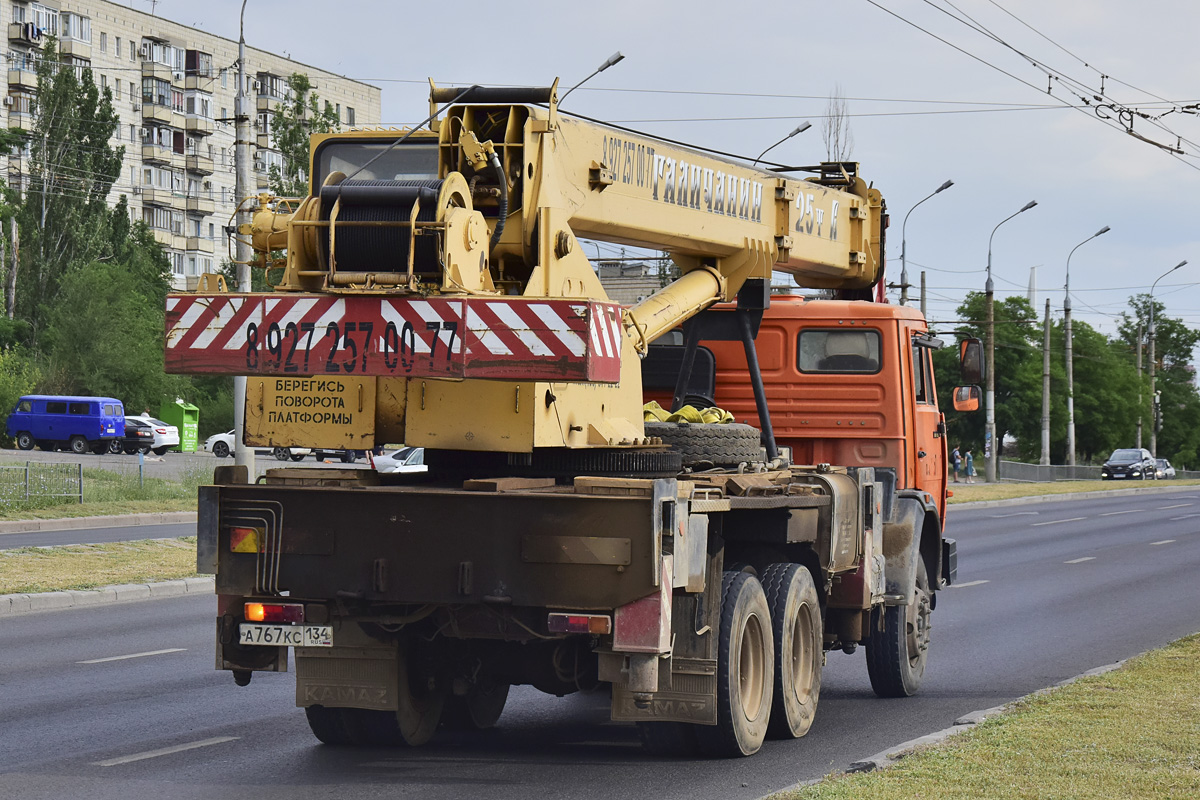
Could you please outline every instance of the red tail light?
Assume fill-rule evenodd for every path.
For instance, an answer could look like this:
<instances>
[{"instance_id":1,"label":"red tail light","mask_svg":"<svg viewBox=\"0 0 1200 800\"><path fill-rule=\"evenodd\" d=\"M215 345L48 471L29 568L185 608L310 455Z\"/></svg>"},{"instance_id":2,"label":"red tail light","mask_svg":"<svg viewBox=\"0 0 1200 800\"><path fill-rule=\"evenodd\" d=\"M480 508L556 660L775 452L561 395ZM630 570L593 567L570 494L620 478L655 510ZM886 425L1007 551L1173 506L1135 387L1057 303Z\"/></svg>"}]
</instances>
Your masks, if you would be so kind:
<instances>
[{"instance_id":1,"label":"red tail light","mask_svg":"<svg viewBox=\"0 0 1200 800\"><path fill-rule=\"evenodd\" d=\"M602 635L610 633L612 629L612 618L607 615L593 615L558 613L549 613L547 622L548 630L553 633L588 633Z\"/></svg>"},{"instance_id":2,"label":"red tail light","mask_svg":"<svg viewBox=\"0 0 1200 800\"><path fill-rule=\"evenodd\" d=\"M244 607L246 620L252 622L287 623L304 622L304 609L302 604L272 604L253 602L247 602Z\"/></svg>"}]
</instances>

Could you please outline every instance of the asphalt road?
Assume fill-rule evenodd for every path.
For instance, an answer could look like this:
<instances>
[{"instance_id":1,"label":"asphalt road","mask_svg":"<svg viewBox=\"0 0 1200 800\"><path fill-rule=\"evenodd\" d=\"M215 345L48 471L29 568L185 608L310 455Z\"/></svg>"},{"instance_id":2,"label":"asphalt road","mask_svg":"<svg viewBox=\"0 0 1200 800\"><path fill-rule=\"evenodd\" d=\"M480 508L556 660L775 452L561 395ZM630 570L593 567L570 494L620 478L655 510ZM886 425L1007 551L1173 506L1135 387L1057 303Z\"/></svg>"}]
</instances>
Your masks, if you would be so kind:
<instances>
[{"instance_id":1,"label":"asphalt road","mask_svg":"<svg viewBox=\"0 0 1200 800\"><path fill-rule=\"evenodd\" d=\"M34 546L55 546L71 544L91 544L144 539L173 538L196 535L196 522L155 525L102 527L56 531L42 531L11 533L0 533L0 550Z\"/></svg>"},{"instance_id":2,"label":"asphalt road","mask_svg":"<svg viewBox=\"0 0 1200 800\"><path fill-rule=\"evenodd\" d=\"M930 662L920 695L902 700L878 700L870 690L862 655L829 654L817 720L807 738L768 743L755 758L726 761L659 761L641 753L631 727L609 723L603 694L553 698L523 687L514 690L496 731L439 736L432 745L418 750L342 749L317 745L294 703L292 676L259 674L248 688L235 687L230 675L212 670L214 599L193 597L16 617L0 623L0 732L0 797L24 798L256 798L521 798L753 798L826 773L913 737L947 727L961 714L999 704L1089 669L1131 656L1200 629L1200 596L1194 578L1200 568L1200 491L951 510L950 526L960 545L959 586L939 593Z\"/></svg>"}]
</instances>

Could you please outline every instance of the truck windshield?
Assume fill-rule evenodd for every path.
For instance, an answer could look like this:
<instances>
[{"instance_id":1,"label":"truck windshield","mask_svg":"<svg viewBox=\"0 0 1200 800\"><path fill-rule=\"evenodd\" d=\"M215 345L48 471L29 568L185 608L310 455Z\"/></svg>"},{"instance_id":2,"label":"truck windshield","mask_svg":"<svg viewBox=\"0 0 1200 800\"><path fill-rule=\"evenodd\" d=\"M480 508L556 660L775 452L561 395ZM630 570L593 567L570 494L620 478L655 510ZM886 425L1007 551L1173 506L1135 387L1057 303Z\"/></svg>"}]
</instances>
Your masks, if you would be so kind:
<instances>
[{"instance_id":1,"label":"truck windshield","mask_svg":"<svg viewBox=\"0 0 1200 800\"><path fill-rule=\"evenodd\" d=\"M368 167L354 176L354 180L428 180L437 178L437 145L433 143L406 144L393 148ZM327 140L319 146L314 159L314 186L321 186L328 175L336 171L344 172L348 177L373 158L386 150L391 145L392 141Z\"/></svg>"}]
</instances>

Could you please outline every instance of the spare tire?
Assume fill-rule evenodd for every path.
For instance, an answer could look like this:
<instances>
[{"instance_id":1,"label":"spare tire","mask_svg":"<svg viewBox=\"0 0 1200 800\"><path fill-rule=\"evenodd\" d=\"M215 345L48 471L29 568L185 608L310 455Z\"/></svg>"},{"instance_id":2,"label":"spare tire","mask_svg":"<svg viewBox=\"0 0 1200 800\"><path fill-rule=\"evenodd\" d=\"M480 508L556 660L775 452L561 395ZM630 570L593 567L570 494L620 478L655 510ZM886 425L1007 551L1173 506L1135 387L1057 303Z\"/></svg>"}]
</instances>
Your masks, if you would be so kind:
<instances>
[{"instance_id":1,"label":"spare tire","mask_svg":"<svg viewBox=\"0 0 1200 800\"><path fill-rule=\"evenodd\" d=\"M704 464L724 466L764 460L760 431L750 425L737 423L718 424L700 423L645 422L645 436L658 438L681 454L683 467Z\"/></svg>"}]
</instances>

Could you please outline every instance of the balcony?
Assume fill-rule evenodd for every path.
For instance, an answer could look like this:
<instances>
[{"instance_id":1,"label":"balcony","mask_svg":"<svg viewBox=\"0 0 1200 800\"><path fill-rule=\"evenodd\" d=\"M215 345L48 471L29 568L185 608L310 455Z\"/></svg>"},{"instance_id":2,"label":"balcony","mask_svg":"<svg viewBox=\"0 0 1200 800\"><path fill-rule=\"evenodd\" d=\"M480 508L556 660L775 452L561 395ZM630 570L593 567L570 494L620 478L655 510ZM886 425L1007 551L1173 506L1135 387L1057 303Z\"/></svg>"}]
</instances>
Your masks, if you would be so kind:
<instances>
[{"instance_id":1,"label":"balcony","mask_svg":"<svg viewBox=\"0 0 1200 800\"><path fill-rule=\"evenodd\" d=\"M41 47L44 41L39 29L31 23L11 22L8 27L8 36L10 42L16 42L36 47Z\"/></svg>"},{"instance_id":2,"label":"balcony","mask_svg":"<svg viewBox=\"0 0 1200 800\"><path fill-rule=\"evenodd\" d=\"M186 210L188 213L205 215L215 213L215 200L210 196L188 196L186 199Z\"/></svg>"},{"instance_id":3,"label":"balcony","mask_svg":"<svg viewBox=\"0 0 1200 800\"><path fill-rule=\"evenodd\" d=\"M37 73L31 69L8 69L8 83L10 87L18 87L32 90L36 90L39 86Z\"/></svg>"},{"instance_id":4,"label":"balcony","mask_svg":"<svg viewBox=\"0 0 1200 800\"><path fill-rule=\"evenodd\" d=\"M214 163L212 158L197 154L188 154L186 157L185 166L186 170L190 172L202 175L209 175L213 173L214 169Z\"/></svg>"},{"instance_id":5,"label":"balcony","mask_svg":"<svg viewBox=\"0 0 1200 800\"><path fill-rule=\"evenodd\" d=\"M150 61L143 61L141 64L141 73L143 78L150 77L172 82L174 78L174 72L170 66L158 62Z\"/></svg>"},{"instance_id":6,"label":"balcony","mask_svg":"<svg viewBox=\"0 0 1200 800\"><path fill-rule=\"evenodd\" d=\"M168 248L172 246L173 238L174 238L169 231L154 228L152 230L155 240L162 245Z\"/></svg>"},{"instance_id":7,"label":"balcony","mask_svg":"<svg viewBox=\"0 0 1200 800\"><path fill-rule=\"evenodd\" d=\"M92 48L90 43L68 38L63 38L59 40L60 51L64 55L68 55L80 58L91 59L92 55Z\"/></svg>"},{"instance_id":8,"label":"balcony","mask_svg":"<svg viewBox=\"0 0 1200 800\"><path fill-rule=\"evenodd\" d=\"M211 135L214 131L214 120L194 115L186 117L185 124L185 131L198 135Z\"/></svg>"},{"instance_id":9,"label":"balcony","mask_svg":"<svg viewBox=\"0 0 1200 800\"><path fill-rule=\"evenodd\" d=\"M184 85L185 89L211 91L215 75L211 69L204 73L198 73L188 72L185 74Z\"/></svg>"},{"instance_id":10,"label":"balcony","mask_svg":"<svg viewBox=\"0 0 1200 800\"><path fill-rule=\"evenodd\" d=\"M271 136L267 133L261 133L257 135L257 140L256 144L259 149L272 149Z\"/></svg>"},{"instance_id":11,"label":"balcony","mask_svg":"<svg viewBox=\"0 0 1200 800\"><path fill-rule=\"evenodd\" d=\"M185 250L190 251L196 251L210 254L214 252L214 244L212 239L201 237L187 237Z\"/></svg>"},{"instance_id":12,"label":"balcony","mask_svg":"<svg viewBox=\"0 0 1200 800\"><path fill-rule=\"evenodd\" d=\"M171 190L146 186L134 187L141 190L142 202L145 204L163 206L172 206L174 199L174 195Z\"/></svg>"},{"instance_id":13,"label":"balcony","mask_svg":"<svg viewBox=\"0 0 1200 800\"><path fill-rule=\"evenodd\" d=\"M172 163L174 154L170 147L153 144L142 144L142 158L145 163L152 164L169 165Z\"/></svg>"},{"instance_id":14,"label":"balcony","mask_svg":"<svg viewBox=\"0 0 1200 800\"><path fill-rule=\"evenodd\" d=\"M167 125L172 125L174 111L173 113L171 106L148 102L143 102L142 107L142 116L144 121L155 121Z\"/></svg>"},{"instance_id":15,"label":"balcony","mask_svg":"<svg viewBox=\"0 0 1200 800\"><path fill-rule=\"evenodd\" d=\"M10 112L8 121L9 127L19 129L26 132L32 132L34 125L34 119L33 115L26 113Z\"/></svg>"}]
</instances>

